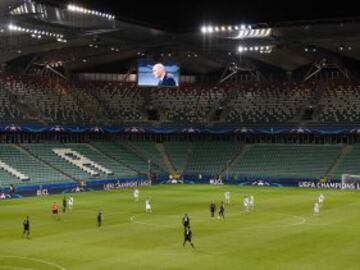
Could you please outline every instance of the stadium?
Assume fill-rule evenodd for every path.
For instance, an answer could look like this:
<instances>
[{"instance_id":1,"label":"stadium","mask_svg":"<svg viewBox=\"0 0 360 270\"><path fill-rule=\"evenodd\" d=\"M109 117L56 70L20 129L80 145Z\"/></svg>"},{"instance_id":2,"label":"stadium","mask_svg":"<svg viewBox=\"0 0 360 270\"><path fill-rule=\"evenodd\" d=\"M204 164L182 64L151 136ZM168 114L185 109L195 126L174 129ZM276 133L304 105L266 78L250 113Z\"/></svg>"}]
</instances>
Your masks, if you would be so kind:
<instances>
[{"instance_id":1,"label":"stadium","mask_svg":"<svg viewBox=\"0 0 360 270\"><path fill-rule=\"evenodd\" d=\"M360 210L360 20L355 7L341 3L318 8L307 4L279 4L257 1L250 3L193 3L192 7L185 3L132 1L126 5L117 1L0 0L0 270L164 269L359 270Z\"/></svg>"}]
</instances>

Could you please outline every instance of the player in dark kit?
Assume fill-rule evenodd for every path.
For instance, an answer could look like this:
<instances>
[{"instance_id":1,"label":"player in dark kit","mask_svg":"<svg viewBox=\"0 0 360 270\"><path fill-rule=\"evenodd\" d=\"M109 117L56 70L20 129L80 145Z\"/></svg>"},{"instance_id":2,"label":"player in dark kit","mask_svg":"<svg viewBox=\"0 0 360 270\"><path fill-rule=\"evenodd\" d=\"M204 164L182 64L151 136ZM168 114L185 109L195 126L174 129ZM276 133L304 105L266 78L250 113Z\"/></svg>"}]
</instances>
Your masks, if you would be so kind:
<instances>
[{"instance_id":1,"label":"player in dark kit","mask_svg":"<svg viewBox=\"0 0 360 270\"><path fill-rule=\"evenodd\" d=\"M225 218L224 214L225 208L224 209L224 204L225 203L221 202L219 213L219 214L218 218L222 217L224 219Z\"/></svg>"},{"instance_id":2,"label":"player in dark kit","mask_svg":"<svg viewBox=\"0 0 360 270\"><path fill-rule=\"evenodd\" d=\"M97 215L97 221L98 227L101 227L102 223L102 213L100 209Z\"/></svg>"},{"instance_id":3,"label":"player in dark kit","mask_svg":"<svg viewBox=\"0 0 360 270\"><path fill-rule=\"evenodd\" d=\"M193 243L192 242L192 233L190 227L186 227L184 233L184 239L183 246L185 246L185 243L188 241L194 249L194 247L195 247Z\"/></svg>"},{"instance_id":4,"label":"player in dark kit","mask_svg":"<svg viewBox=\"0 0 360 270\"><path fill-rule=\"evenodd\" d=\"M63 211L65 214L67 207L67 200L65 196L64 196L62 204L63 204Z\"/></svg>"},{"instance_id":5,"label":"player in dark kit","mask_svg":"<svg viewBox=\"0 0 360 270\"><path fill-rule=\"evenodd\" d=\"M185 214L182 220L182 223L185 229L190 226L190 219L188 215L186 214Z\"/></svg>"},{"instance_id":6,"label":"player in dark kit","mask_svg":"<svg viewBox=\"0 0 360 270\"><path fill-rule=\"evenodd\" d=\"M216 204L213 202L211 202L210 207L211 217L214 217L216 209Z\"/></svg>"},{"instance_id":7,"label":"player in dark kit","mask_svg":"<svg viewBox=\"0 0 360 270\"><path fill-rule=\"evenodd\" d=\"M25 234L28 239L30 236L30 223L29 216L27 216L25 220L24 218L23 225L23 233L22 235L24 238Z\"/></svg>"}]
</instances>

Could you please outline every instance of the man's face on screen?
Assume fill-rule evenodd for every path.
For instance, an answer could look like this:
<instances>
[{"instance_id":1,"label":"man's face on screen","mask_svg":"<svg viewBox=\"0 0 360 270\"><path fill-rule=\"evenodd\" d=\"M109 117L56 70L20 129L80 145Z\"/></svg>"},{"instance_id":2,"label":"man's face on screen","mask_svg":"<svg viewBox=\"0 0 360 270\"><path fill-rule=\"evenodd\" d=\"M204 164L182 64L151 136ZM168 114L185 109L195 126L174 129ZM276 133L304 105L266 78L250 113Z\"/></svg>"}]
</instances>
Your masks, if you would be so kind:
<instances>
[{"instance_id":1,"label":"man's face on screen","mask_svg":"<svg viewBox=\"0 0 360 270\"><path fill-rule=\"evenodd\" d=\"M155 66L154 64L153 70L153 74L155 78L160 79L163 75L165 71L164 70L164 66L161 64L156 64Z\"/></svg>"}]
</instances>

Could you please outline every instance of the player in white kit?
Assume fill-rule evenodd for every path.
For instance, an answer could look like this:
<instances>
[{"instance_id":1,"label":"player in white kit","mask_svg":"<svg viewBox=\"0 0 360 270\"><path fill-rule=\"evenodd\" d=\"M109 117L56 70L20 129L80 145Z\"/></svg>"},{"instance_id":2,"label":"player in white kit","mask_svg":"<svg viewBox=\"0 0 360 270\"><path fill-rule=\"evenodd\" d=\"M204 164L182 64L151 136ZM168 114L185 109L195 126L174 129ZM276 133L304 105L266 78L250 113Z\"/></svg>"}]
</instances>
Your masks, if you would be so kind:
<instances>
[{"instance_id":1,"label":"player in white kit","mask_svg":"<svg viewBox=\"0 0 360 270\"><path fill-rule=\"evenodd\" d=\"M134 200L137 202L139 201L139 197L140 191L137 189L135 189L133 193Z\"/></svg>"},{"instance_id":2,"label":"player in white kit","mask_svg":"<svg viewBox=\"0 0 360 270\"><path fill-rule=\"evenodd\" d=\"M224 194L225 202L226 204L230 204L230 191L226 191Z\"/></svg>"},{"instance_id":3,"label":"player in white kit","mask_svg":"<svg viewBox=\"0 0 360 270\"><path fill-rule=\"evenodd\" d=\"M70 210L73 208L74 204L74 200L73 196L70 196L69 200L68 201L68 205Z\"/></svg>"},{"instance_id":4,"label":"player in white kit","mask_svg":"<svg viewBox=\"0 0 360 270\"><path fill-rule=\"evenodd\" d=\"M318 202L315 202L314 207L314 216L318 216L320 211L320 206Z\"/></svg>"},{"instance_id":5,"label":"player in white kit","mask_svg":"<svg viewBox=\"0 0 360 270\"><path fill-rule=\"evenodd\" d=\"M254 209L255 204L254 197L255 196L251 195L248 200L249 200L249 207L250 209Z\"/></svg>"},{"instance_id":6,"label":"player in white kit","mask_svg":"<svg viewBox=\"0 0 360 270\"><path fill-rule=\"evenodd\" d=\"M152 213L151 203L149 199L148 199L145 201L146 213Z\"/></svg>"},{"instance_id":7,"label":"player in white kit","mask_svg":"<svg viewBox=\"0 0 360 270\"><path fill-rule=\"evenodd\" d=\"M320 207L323 205L325 198L325 196L321 193L319 196L318 200Z\"/></svg>"},{"instance_id":8,"label":"player in white kit","mask_svg":"<svg viewBox=\"0 0 360 270\"><path fill-rule=\"evenodd\" d=\"M248 212L250 208L250 199L246 196L245 196L243 201L243 205L244 207L246 212Z\"/></svg>"}]
</instances>

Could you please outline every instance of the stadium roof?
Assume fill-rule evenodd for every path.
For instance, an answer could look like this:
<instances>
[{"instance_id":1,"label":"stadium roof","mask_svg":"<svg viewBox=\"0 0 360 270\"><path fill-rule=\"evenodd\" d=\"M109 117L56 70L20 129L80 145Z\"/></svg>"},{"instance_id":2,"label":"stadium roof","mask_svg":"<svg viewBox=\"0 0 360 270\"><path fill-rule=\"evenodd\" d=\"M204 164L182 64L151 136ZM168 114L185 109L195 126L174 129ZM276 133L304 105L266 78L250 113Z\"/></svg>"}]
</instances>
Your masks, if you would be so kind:
<instances>
[{"instance_id":1,"label":"stadium roof","mask_svg":"<svg viewBox=\"0 0 360 270\"><path fill-rule=\"evenodd\" d=\"M169 16L168 7L151 6L145 2L140 3L146 8L133 8L140 5L134 1L120 9L118 4L111 4L112 1L82 1L82 6L88 9L69 10L67 4L56 1L4 0L0 1L0 63L10 61L19 57L30 56L31 62L45 65L53 61L63 62L67 70L83 70L107 66L117 70L125 70L134 66L138 58L145 57L180 63L185 73L196 74L205 74L223 69L235 60L259 67L279 69L288 71L295 70L323 59L344 64L360 61L360 18L345 18L309 20L306 16L294 16L302 21L275 22L280 19L289 19L290 13L266 8L270 4L266 4L255 13L247 5L243 5L243 18L247 18L253 29L272 29L271 35L266 37L247 39L236 38L238 31L206 34L200 32L202 22L215 27L216 23L211 24L207 16L213 16L211 22L218 22L220 26L236 25L234 12L235 6L229 5L228 10L218 7L218 15L213 11L205 11L214 7L211 3L196 17L201 1L190 10L184 9L181 5L172 7L178 11ZM326 8L319 17L346 15L352 15L350 11L342 9L340 5L335 13L335 9L326 13ZM255 48L271 46L271 53L259 53ZM253 49L239 54L239 46ZM267 20L267 23L256 23L254 19L261 21ZM302 11L295 5L293 10ZM258 1L249 4L252 8ZM185 26L179 31L182 22ZM138 22L142 18L146 23ZM310 16L315 11L310 9ZM230 15L226 18L226 10ZM64 36L59 39L55 35Z\"/></svg>"}]
</instances>

